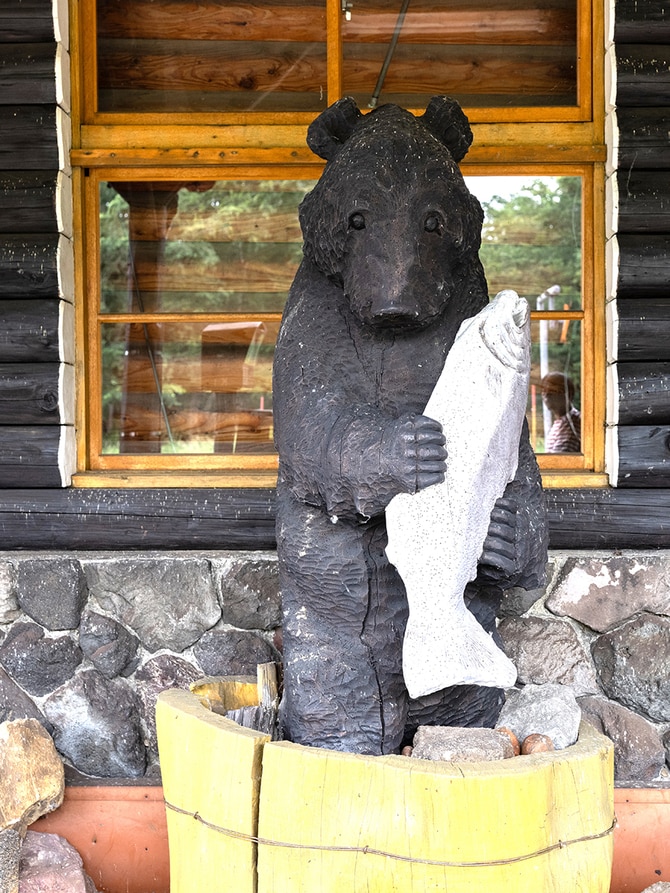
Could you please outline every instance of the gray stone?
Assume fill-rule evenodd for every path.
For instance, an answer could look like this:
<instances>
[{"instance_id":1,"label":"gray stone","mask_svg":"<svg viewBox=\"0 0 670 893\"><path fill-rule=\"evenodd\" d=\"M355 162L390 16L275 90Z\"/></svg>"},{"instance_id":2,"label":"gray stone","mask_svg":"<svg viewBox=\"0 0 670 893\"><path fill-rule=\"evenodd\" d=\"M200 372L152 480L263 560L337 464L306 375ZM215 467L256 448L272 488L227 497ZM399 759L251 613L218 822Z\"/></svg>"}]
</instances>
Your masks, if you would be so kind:
<instances>
[{"instance_id":1,"label":"gray stone","mask_svg":"<svg viewBox=\"0 0 670 893\"><path fill-rule=\"evenodd\" d=\"M0 789L0 828L15 827L22 837L30 824L62 804L64 795L64 767L50 736L39 722L33 719L21 719L0 724L0 778L2 782Z\"/></svg>"},{"instance_id":2,"label":"gray stone","mask_svg":"<svg viewBox=\"0 0 670 893\"><path fill-rule=\"evenodd\" d=\"M662 617L648 613L642 613L616 629L603 634L592 642L591 650L601 686L609 697L658 722L670 721L670 687L668 680L670 661L670 618Z\"/></svg>"},{"instance_id":3,"label":"gray stone","mask_svg":"<svg viewBox=\"0 0 670 893\"><path fill-rule=\"evenodd\" d=\"M662 742L664 747L665 753L666 763L670 768L670 729L667 729L664 733L662 737Z\"/></svg>"},{"instance_id":4,"label":"gray stone","mask_svg":"<svg viewBox=\"0 0 670 893\"><path fill-rule=\"evenodd\" d=\"M5 828L0 831L0 893L19 893L19 868L21 845L21 836L17 828Z\"/></svg>"},{"instance_id":5,"label":"gray stone","mask_svg":"<svg viewBox=\"0 0 670 893\"><path fill-rule=\"evenodd\" d=\"M599 692L596 676L589 655L581 643L575 631L567 622L531 616L522 618L507 618L500 623L498 629L505 651L517 668L518 682L522 684L541 684L552 682L570 686L576 695Z\"/></svg>"},{"instance_id":6,"label":"gray stone","mask_svg":"<svg viewBox=\"0 0 670 893\"><path fill-rule=\"evenodd\" d=\"M147 733L145 741L152 754L157 754L155 711L157 698L160 692L167 689L177 688L188 689L189 685L202 675L194 666L181 658L172 655L164 654L151 659L138 670L134 677L139 700L140 714L143 720Z\"/></svg>"},{"instance_id":7,"label":"gray stone","mask_svg":"<svg viewBox=\"0 0 670 893\"><path fill-rule=\"evenodd\" d=\"M18 563L16 585L17 599L22 610L38 623L50 630L74 629L78 627L82 609L86 602L87 592L84 574L78 561L58 556L48 558L34 557Z\"/></svg>"},{"instance_id":8,"label":"gray stone","mask_svg":"<svg viewBox=\"0 0 670 893\"><path fill-rule=\"evenodd\" d=\"M274 647L259 635L250 632L234 630L218 630L205 633L192 651L205 675L217 676L236 675L256 675L256 668L258 664L272 661L279 662L280 656Z\"/></svg>"},{"instance_id":9,"label":"gray stone","mask_svg":"<svg viewBox=\"0 0 670 893\"><path fill-rule=\"evenodd\" d=\"M665 763L665 754L662 742L658 732L648 721L619 704L600 697L587 696L578 700L584 717L601 732L611 739L614 746L614 780L621 785L647 783L657 778Z\"/></svg>"},{"instance_id":10,"label":"gray stone","mask_svg":"<svg viewBox=\"0 0 670 893\"><path fill-rule=\"evenodd\" d=\"M28 831L22 846L20 857L20 893L96 893L95 884L85 872L81 856L64 838L56 834Z\"/></svg>"},{"instance_id":11,"label":"gray stone","mask_svg":"<svg viewBox=\"0 0 670 893\"><path fill-rule=\"evenodd\" d=\"M497 722L498 727L510 728L521 742L530 734L535 733L544 734L551 738L557 751L573 744L577 739L581 715L581 711L574 694L570 688L557 684L548 683L543 685L528 684L519 690L508 692L507 698Z\"/></svg>"},{"instance_id":12,"label":"gray stone","mask_svg":"<svg viewBox=\"0 0 670 893\"><path fill-rule=\"evenodd\" d=\"M83 652L103 675L110 679L120 675L127 676L135 670L139 661L138 654L139 640L124 627L113 619L92 611L85 611L82 616L79 630L80 646Z\"/></svg>"},{"instance_id":13,"label":"gray stone","mask_svg":"<svg viewBox=\"0 0 670 893\"><path fill-rule=\"evenodd\" d=\"M141 730L137 698L126 681L120 679L108 680L93 668L81 672L47 699L43 706L45 714L54 727L54 740L59 751L82 773L93 776L110 777L135 777L143 774L146 763L146 751Z\"/></svg>"},{"instance_id":14,"label":"gray stone","mask_svg":"<svg viewBox=\"0 0 670 893\"><path fill-rule=\"evenodd\" d=\"M233 557L212 560L212 568L219 588L223 622L242 629L271 630L281 625L281 599L279 589L277 558L259 558L252 553L244 553Z\"/></svg>"},{"instance_id":15,"label":"gray stone","mask_svg":"<svg viewBox=\"0 0 670 893\"><path fill-rule=\"evenodd\" d=\"M0 562L0 624L7 624L12 622L20 616L20 610L16 597L16 568L12 562L4 560Z\"/></svg>"},{"instance_id":16,"label":"gray stone","mask_svg":"<svg viewBox=\"0 0 670 893\"><path fill-rule=\"evenodd\" d=\"M116 617L137 635L144 646L151 652L164 649L180 652L194 644L202 634L219 620L221 611L216 595L208 561L194 558L159 559L155 558L113 558L97 564L85 564L85 570L91 597L103 613Z\"/></svg>"},{"instance_id":17,"label":"gray stone","mask_svg":"<svg viewBox=\"0 0 670 893\"><path fill-rule=\"evenodd\" d=\"M14 680L31 695L38 696L46 695L72 677L83 658L81 651L68 635L52 638L46 637L42 628L33 623L21 622L13 626L0 647L0 661Z\"/></svg>"},{"instance_id":18,"label":"gray stone","mask_svg":"<svg viewBox=\"0 0 670 893\"><path fill-rule=\"evenodd\" d=\"M545 588L527 590L520 587L512 587L504 592L498 612L500 617L517 617L524 614L541 598L545 595Z\"/></svg>"},{"instance_id":19,"label":"gray stone","mask_svg":"<svg viewBox=\"0 0 670 893\"><path fill-rule=\"evenodd\" d=\"M568 616L599 632L605 631L642 611L670 615L670 567L664 555L613 555L604 557L570 557L566 559L553 584L545 606L556 615Z\"/></svg>"},{"instance_id":20,"label":"gray stone","mask_svg":"<svg viewBox=\"0 0 670 893\"><path fill-rule=\"evenodd\" d=\"M4 670L0 667L0 723L23 718L33 718L40 722L50 732L51 726L34 703L11 679Z\"/></svg>"},{"instance_id":21,"label":"gray stone","mask_svg":"<svg viewBox=\"0 0 670 893\"><path fill-rule=\"evenodd\" d=\"M508 735L489 728L468 728L433 726L420 726L417 730L413 742L412 758L456 762L468 762L491 761L513 758L514 754L513 746Z\"/></svg>"},{"instance_id":22,"label":"gray stone","mask_svg":"<svg viewBox=\"0 0 670 893\"><path fill-rule=\"evenodd\" d=\"M670 893L670 882L659 881L655 883L648 887L643 890L642 893Z\"/></svg>"}]
</instances>

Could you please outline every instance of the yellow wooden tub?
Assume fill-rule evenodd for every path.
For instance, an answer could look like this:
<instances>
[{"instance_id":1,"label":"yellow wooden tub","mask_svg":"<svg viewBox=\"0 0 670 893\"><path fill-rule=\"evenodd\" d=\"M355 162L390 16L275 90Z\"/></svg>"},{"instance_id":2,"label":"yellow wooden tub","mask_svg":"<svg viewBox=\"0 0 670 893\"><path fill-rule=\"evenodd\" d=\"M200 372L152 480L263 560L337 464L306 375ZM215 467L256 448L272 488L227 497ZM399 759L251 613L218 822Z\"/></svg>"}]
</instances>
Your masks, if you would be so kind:
<instances>
[{"instance_id":1,"label":"yellow wooden tub","mask_svg":"<svg viewBox=\"0 0 670 893\"><path fill-rule=\"evenodd\" d=\"M397 756L369 757L269 741L268 736L244 728L203 706L219 700L222 710L254 702L254 680L208 680L193 687L201 694L175 689L160 694L157 709L158 740L167 812L172 893L247 893L426 893L432 891L463 893L608 893L611 876L613 831L613 759L611 742L584 722L577 744L564 750L489 763L430 762Z\"/></svg>"}]
</instances>

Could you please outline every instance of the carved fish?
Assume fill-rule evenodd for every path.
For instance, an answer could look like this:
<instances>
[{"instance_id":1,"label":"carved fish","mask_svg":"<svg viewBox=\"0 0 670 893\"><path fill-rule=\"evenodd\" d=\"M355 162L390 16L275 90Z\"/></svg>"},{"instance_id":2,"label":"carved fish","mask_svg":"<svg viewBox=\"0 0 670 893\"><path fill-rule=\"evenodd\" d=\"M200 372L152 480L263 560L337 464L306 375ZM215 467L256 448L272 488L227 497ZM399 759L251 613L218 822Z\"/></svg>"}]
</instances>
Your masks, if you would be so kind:
<instances>
[{"instance_id":1,"label":"carved fish","mask_svg":"<svg viewBox=\"0 0 670 893\"><path fill-rule=\"evenodd\" d=\"M398 494L387 506L388 558L397 568L408 592L409 617L403 645L403 673L410 696L416 698L458 683L508 687L515 683L516 669L470 612L463 599L466 584L475 578L493 508L516 473L519 443L525 413L530 369L530 314L527 302L511 290L502 291L477 315L462 323L424 413L442 424L446 440L447 457L445 481L413 494Z\"/></svg>"}]
</instances>

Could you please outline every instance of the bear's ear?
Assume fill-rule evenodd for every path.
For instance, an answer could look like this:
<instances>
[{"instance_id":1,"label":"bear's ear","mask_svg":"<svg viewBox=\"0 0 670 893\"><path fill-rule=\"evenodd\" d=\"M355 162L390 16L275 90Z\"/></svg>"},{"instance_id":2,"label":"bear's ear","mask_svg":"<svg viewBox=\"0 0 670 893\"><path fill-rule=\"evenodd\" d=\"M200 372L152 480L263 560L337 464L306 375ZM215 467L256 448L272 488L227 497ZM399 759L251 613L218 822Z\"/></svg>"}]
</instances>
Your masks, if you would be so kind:
<instances>
[{"instance_id":1,"label":"bear's ear","mask_svg":"<svg viewBox=\"0 0 670 893\"><path fill-rule=\"evenodd\" d=\"M329 160L335 156L352 133L356 124L363 116L352 97L346 97L339 100L323 111L310 125L307 134L307 144L312 151L325 160Z\"/></svg>"},{"instance_id":2,"label":"bear's ear","mask_svg":"<svg viewBox=\"0 0 670 893\"><path fill-rule=\"evenodd\" d=\"M467 118L457 101L447 96L434 96L430 101L425 112L419 119L435 137L441 141L448 149L456 162L460 162L467 152L473 140L473 135Z\"/></svg>"}]
</instances>

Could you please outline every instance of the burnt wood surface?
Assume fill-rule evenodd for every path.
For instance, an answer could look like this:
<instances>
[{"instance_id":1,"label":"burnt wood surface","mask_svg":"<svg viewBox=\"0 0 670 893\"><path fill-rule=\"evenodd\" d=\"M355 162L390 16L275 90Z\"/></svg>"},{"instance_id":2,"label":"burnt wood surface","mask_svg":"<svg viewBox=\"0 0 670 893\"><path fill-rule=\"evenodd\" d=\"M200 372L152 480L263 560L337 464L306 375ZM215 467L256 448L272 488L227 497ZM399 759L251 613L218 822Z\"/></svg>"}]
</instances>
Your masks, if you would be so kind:
<instances>
[{"instance_id":1,"label":"burnt wood surface","mask_svg":"<svg viewBox=\"0 0 670 893\"><path fill-rule=\"evenodd\" d=\"M670 108L666 106L644 108L620 106L617 110L617 120L619 131L618 167L620 171L647 169L670 169Z\"/></svg>"},{"instance_id":2,"label":"burnt wood surface","mask_svg":"<svg viewBox=\"0 0 670 893\"><path fill-rule=\"evenodd\" d=\"M74 488L50 490L30 489L0 490L0 539L3 549L133 550L156 549L271 549L275 548L274 517L275 493L270 489L238 490L202 489L86 490ZM604 489L545 490L550 534L550 547L554 549L577 549L670 548L670 489Z\"/></svg>"},{"instance_id":3,"label":"burnt wood surface","mask_svg":"<svg viewBox=\"0 0 670 893\"><path fill-rule=\"evenodd\" d=\"M54 40L53 12L51 0L3 0L0 4L0 43L50 41Z\"/></svg>"},{"instance_id":4,"label":"burnt wood surface","mask_svg":"<svg viewBox=\"0 0 670 893\"><path fill-rule=\"evenodd\" d=\"M619 363L618 372L620 400L619 407L619 425L637 425L670 424L670 401L667 397L670 393L670 362L660 363Z\"/></svg>"},{"instance_id":5,"label":"burnt wood surface","mask_svg":"<svg viewBox=\"0 0 670 893\"><path fill-rule=\"evenodd\" d=\"M55 106L41 105L26 106L14 105L4 106L0 105L0 132L2 136L0 143L0 170L7 171L52 169L56 173L59 161L58 156Z\"/></svg>"},{"instance_id":6,"label":"burnt wood surface","mask_svg":"<svg viewBox=\"0 0 670 893\"><path fill-rule=\"evenodd\" d=\"M670 487L670 427L658 425L626 425L618 428L619 451L619 464L618 487Z\"/></svg>"},{"instance_id":7,"label":"burnt wood surface","mask_svg":"<svg viewBox=\"0 0 670 893\"><path fill-rule=\"evenodd\" d=\"M614 36L616 43L652 44L663 43L670 43L670 17L668 11L667 0L616 0L616 14Z\"/></svg>"},{"instance_id":8,"label":"burnt wood surface","mask_svg":"<svg viewBox=\"0 0 670 893\"><path fill-rule=\"evenodd\" d=\"M670 288L668 297L642 300L633 298L618 300L618 358L620 362L635 361L670 361Z\"/></svg>"},{"instance_id":9,"label":"burnt wood surface","mask_svg":"<svg viewBox=\"0 0 670 893\"><path fill-rule=\"evenodd\" d=\"M0 359L3 363L44 362L59 362L59 300L32 300L26 301L4 300L0 302Z\"/></svg>"},{"instance_id":10,"label":"burnt wood surface","mask_svg":"<svg viewBox=\"0 0 670 893\"><path fill-rule=\"evenodd\" d=\"M0 104L47 104L56 102L56 84L55 65L56 43L19 43L12 45L4 44L0 52Z\"/></svg>"},{"instance_id":11,"label":"burnt wood surface","mask_svg":"<svg viewBox=\"0 0 670 893\"><path fill-rule=\"evenodd\" d=\"M0 363L0 420L6 425L58 424L60 420L59 413L59 363Z\"/></svg>"},{"instance_id":12,"label":"burnt wood surface","mask_svg":"<svg viewBox=\"0 0 670 893\"><path fill-rule=\"evenodd\" d=\"M619 230L626 233L647 233L652 232L657 234L670 232L670 171L639 171L633 169L618 172Z\"/></svg>"},{"instance_id":13,"label":"burnt wood surface","mask_svg":"<svg viewBox=\"0 0 670 893\"><path fill-rule=\"evenodd\" d=\"M57 173L50 171L27 171L5 172L0 171L0 232L12 234L27 233L56 233L58 224L57 220L56 205Z\"/></svg>"},{"instance_id":14,"label":"burnt wood surface","mask_svg":"<svg viewBox=\"0 0 670 893\"><path fill-rule=\"evenodd\" d=\"M0 455L2 459L0 466L0 488L27 487L52 488L61 486L61 480L58 464L58 455L61 433L60 426L45 425L27 426L12 426L0 425Z\"/></svg>"},{"instance_id":15,"label":"burnt wood surface","mask_svg":"<svg viewBox=\"0 0 670 893\"><path fill-rule=\"evenodd\" d=\"M670 100L670 47L661 44L647 45L618 45L616 50L617 68L617 105L634 105L638 107L654 107L668 104Z\"/></svg>"},{"instance_id":16,"label":"burnt wood surface","mask_svg":"<svg viewBox=\"0 0 670 893\"><path fill-rule=\"evenodd\" d=\"M58 235L37 235L27 234L19 236L0 235L0 298L31 299L58 298L57 256Z\"/></svg>"},{"instance_id":17,"label":"burnt wood surface","mask_svg":"<svg viewBox=\"0 0 670 893\"><path fill-rule=\"evenodd\" d=\"M619 261L618 298L653 298L670 297L670 235L651 233L645 235L639 234L619 233L618 238L620 257Z\"/></svg>"}]
</instances>

